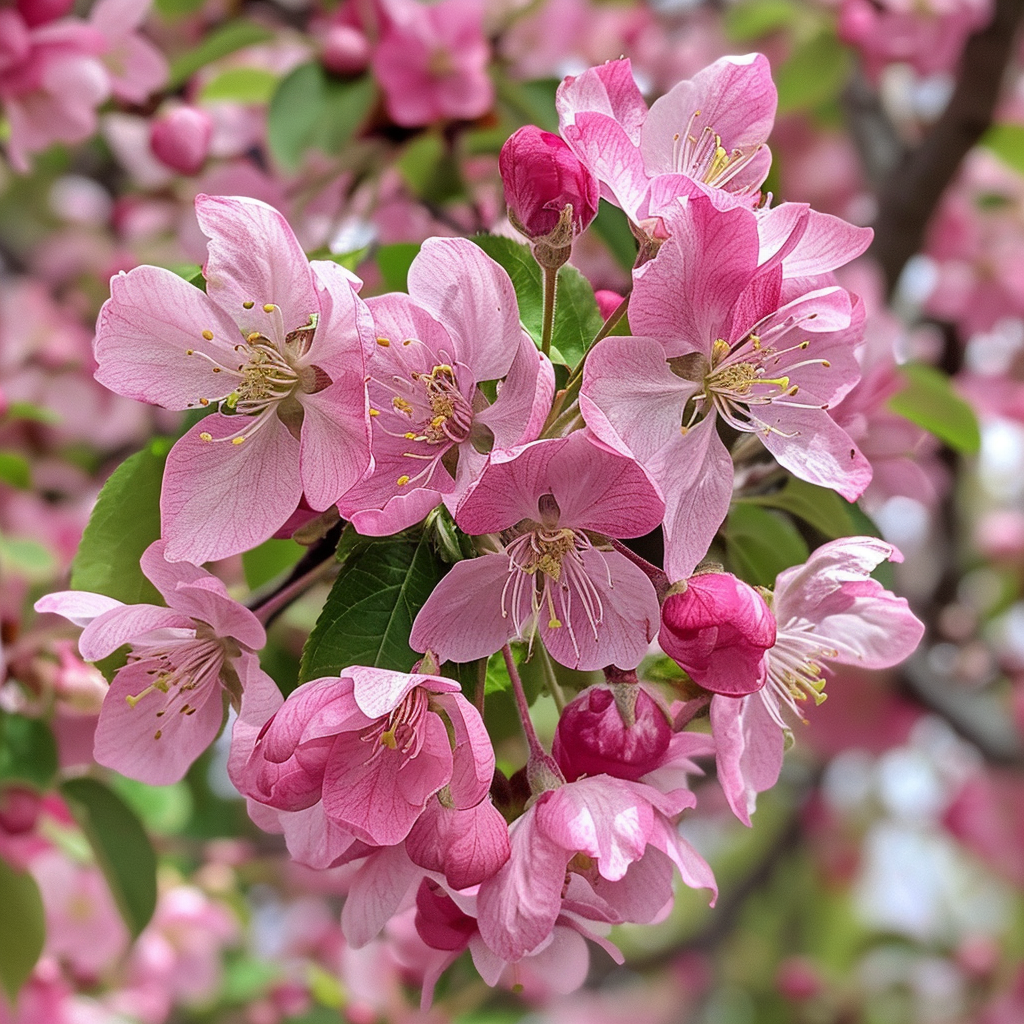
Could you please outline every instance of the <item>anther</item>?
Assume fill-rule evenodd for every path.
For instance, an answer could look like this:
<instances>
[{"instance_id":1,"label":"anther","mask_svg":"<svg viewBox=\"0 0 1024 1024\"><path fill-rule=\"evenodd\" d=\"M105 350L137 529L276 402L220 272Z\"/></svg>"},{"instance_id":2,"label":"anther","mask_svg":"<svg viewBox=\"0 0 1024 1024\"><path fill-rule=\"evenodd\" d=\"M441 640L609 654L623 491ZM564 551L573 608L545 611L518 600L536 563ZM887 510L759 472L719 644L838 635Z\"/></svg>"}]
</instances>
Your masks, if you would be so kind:
<instances>
[{"instance_id":1,"label":"anther","mask_svg":"<svg viewBox=\"0 0 1024 1024\"><path fill-rule=\"evenodd\" d=\"M194 355L194 350L190 348L185 350L185 354L188 356Z\"/></svg>"},{"instance_id":2,"label":"anther","mask_svg":"<svg viewBox=\"0 0 1024 1024\"><path fill-rule=\"evenodd\" d=\"M243 308L248 310L253 308L255 303L251 300L247 300L242 303Z\"/></svg>"},{"instance_id":3,"label":"anther","mask_svg":"<svg viewBox=\"0 0 1024 1024\"><path fill-rule=\"evenodd\" d=\"M383 347L390 347L390 340L379 336L376 340L377 345Z\"/></svg>"},{"instance_id":4,"label":"anther","mask_svg":"<svg viewBox=\"0 0 1024 1024\"><path fill-rule=\"evenodd\" d=\"M264 312L269 314L273 312L275 308L274 304L270 303L267 303L262 306Z\"/></svg>"},{"instance_id":5,"label":"anther","mask_svg":"<svg viewBox=\"0 0 1024 1024\"><path fill-rule=\"evenodd\" d=\"M202 331L202 337L208 341L213 340L214 335L212 331L208 329Z\"/></svg>"},{"instance_id":6,"label":"anther","mask_svg":"<svg viewBox=\"0 0 1024 1024\"><path fill-rule=\"evenodd\" d=\"M410 479L408 475L403 474L397 478L396 482L398 486L404 486L409 483Z\"/></svg>"},{"instance_id":7,"label":"anther","mask_svg":"<svg viewBox=\"0 0 1024 1024\"><path fill-rule=\"evenodd\" d=\"M239 436L232 439L231 443L234 445L238 445L242 444L245 440L245 436Z\"/></svg>"},{"instance_id":8,"label":"anther","mask_svg":"<svg viewBox=\"0 0 1024 1024\"><path fill-rule=\"evenodd\" d=\"M200 440L204 442L212 442L212 435L208 432L204 432L199 433Z\"/></svg>"}]
</instances>

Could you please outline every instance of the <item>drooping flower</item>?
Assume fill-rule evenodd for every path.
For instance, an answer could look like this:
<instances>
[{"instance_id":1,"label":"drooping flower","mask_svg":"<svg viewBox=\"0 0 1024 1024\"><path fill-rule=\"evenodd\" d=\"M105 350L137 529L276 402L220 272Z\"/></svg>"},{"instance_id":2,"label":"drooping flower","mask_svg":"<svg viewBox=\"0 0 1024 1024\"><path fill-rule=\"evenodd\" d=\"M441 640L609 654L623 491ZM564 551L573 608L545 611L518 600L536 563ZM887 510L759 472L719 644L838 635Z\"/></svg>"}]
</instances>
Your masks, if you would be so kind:
<instances>
[{"instance_id":1,"label":"drooping flower","mask_svg":"<svg viewBox=\"0 0 1024 1024\"><path fill-rule=\"evenodd\" d=\"M456 563L432 593L414 622L409 644L416 650L433 650L441 660L468 661L493 654L512 638L532 639L538 633L552 657L571 668L594 669L614 664L627 669L637 666L657 630L658 598L650 579L623 554L606 548L600 537L631 537L645 534L662 518L663 502L642 468L635 462L590 441L581 431L564 438L538 441L515 449L493 452L485 471L455 512L458 526L470 535L499 534L503 550Z\"/></svg>"},{"instance_id":2,"label":"drooping flower","mask_svg":"<svg viewBox=\"0 0 1024 1024\"><path fill-rule=\"evenodd\" d=\"M211 239L206 267L207 295L169 271L146 265L111 279L111 296L100 312L94 346L98 380L117 393L173 409L198 409L219 404L219 413L204 418L178 440L168 456L161 495L162 525L168 559L201 562L246 550L271 537L295 510L302 495L316 512L329 508L365 471L369 462L368 420L363 372L364 346L372 343L368 315L347 273L331 261L308 263L289 225L277 211L258 200L200 195L195 202L200 226Z\"/></svg>"},{"instance_id":3,"label":"drooping flower","mask_svg":"<svg viewBox=\"0 0 1024 1024\"><path fill-rule=\"evenodd\" d=\"M47 595L35 604L36 611L57 613L84 627L78 645L84 659L98 662L126 644L131 646L127 664L118 671L104 699L96 731L94 755L98 763L155 786L179 781L193 762L213 742L225 719L225 697L238 708L244 690L265 693L278 688L260 668L255 652L265 645L265 631L252 612L231 599L222 582L203 570L185 562L168 562L165 557L166 543L160 539L148 547L141 560L143 571L164 597L168 606L128 605L101 595L72 591Z\"/></svg>"},{"instance_id":4,"label":"drooping flower","mask_svg":"<svg viewBox=\"0 0 1024 1024\"><path fill-rule=\"evenodd\" d=\"M366 365L372 421L373 473L342 496L338 506L362 534L389 535L415 523L444 500L451 510L483 467L490 447L507 448L535 439L550 407L554 386L553 368L521 327L515 292L507 272L466 239L433 238L426 241L409 269L409 295L395 293L368 300L377 339ZM505 379L495 401L490 404L478 384Z\"/></svg>"},{"instance_id":5,"label":"drooping flower","mask_svg":"<svg viewBox=\"0 0 1024 1024\"><path fill-rule=\"evenodd\" d=\"M687 577L702 558L727 511L733 485L733 462L716 430L718 417L735 430L756 434L782 465L806 481L832 488L853 501L870 481L870 466L846 433L829 417L828 408L852 388L860 374L855 352L864 313L843 288L825 286L787 299L782 263L791 245L782 244L761 264L757 220L746 210L719 211L707 199L699 197L678 205L670 237L655 258L636 271L629 316L636 337L608 337L593 349L585 368L580 405L588 426L608 444L641 460L665 495L666 572L675 579Z\"/></svg>"},{"instance_id":6,"label":"drooping flower","mask_svg":"<svg viewBox=\"0 0 1024 1024\"><path fill-rule=\"evenodd\" d=\"M775 621L761 594L729 573L698 573L685 581L685 590L669 594L662 606L662 628L659 634L659 643L665 653L679 664L699 686L716 693L738 696L758 690L765 682L764 654L776 641Z\"/></svg>"}]
</instances>

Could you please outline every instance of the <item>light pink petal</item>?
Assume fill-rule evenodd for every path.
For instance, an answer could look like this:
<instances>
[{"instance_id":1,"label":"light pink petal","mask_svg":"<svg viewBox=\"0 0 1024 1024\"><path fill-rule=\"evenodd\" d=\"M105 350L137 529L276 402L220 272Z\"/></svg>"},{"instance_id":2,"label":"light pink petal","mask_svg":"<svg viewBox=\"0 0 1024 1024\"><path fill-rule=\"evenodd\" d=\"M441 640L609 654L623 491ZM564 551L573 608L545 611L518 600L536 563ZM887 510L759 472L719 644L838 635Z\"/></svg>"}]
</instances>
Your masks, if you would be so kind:
<instances>
[{"instance_id":1,"label":"light pink petal","mask_svg":"<svg viewBox=\"0 0 1024 1024\"><path fill-rule=\"evenodd\" d=\"M109 38L117 38L135 30L142 26L151 7L151 0L99 0L90 11L89 23Z\"/></svg>"},{"instance_id":2,"label":"light pink petal","mask_svg":"<svg viewBox=\"0 0 1024 1024\"><path fill-rule=\"evenodd\" d=\"M345 371L354 373L361 372L363 362L376 345L372 318L366 304L358 297L359 279L335 262L325 260L310 262L319 308L318 327L307 355L310 362L320 366L334 379Z\"/></svg>"},{"instance_id":3,"label":"light pink petal","mask_svg":"<svg viewBox=\"0 0 1024 1024\"><path fill-rule=\"evenodd\" d=\"M140 558L140 565L145 575L156 588L170 607L173 597L180 584L188 584L216 578L205 570L188 562L168 562L165 557L166 542L161 538L149 545ZM227 592L221 583L225 596Z\"/></svg>"},{"instance_id":4,"label":"light pink petal","mask_svg":"<svg viewBox=\"0 0 1024 1024\"><path fill-rule=\"evenodd\" d=\"M162 52L141 35L131 33L112 40L111 48L104 57L105 64L110 74L112 91L120 101L131 104L143 104L150 95L164 87L169 77L169 65Z\"/></svg>"},{"instance_id":5,"label":"light pink petal","mask_svg":"<svg viewBox=\"0 0 1024 1024\"><path fill-rule=\"evenodd\" d=\"M285 218L274 208L258 200L241 197L209 196L202 194L196 197L196 214L201 230L211 239L204 271L207 281L207 293L236 323L244 335L261 332L282 348L285 340L277 323L276 314L264 312L264 304L279 306L285 334L307 324L312 313L319 314L319 304L309 263ZM247 311L243 303L253 303Z\"/></svg>"},{"instance_id":6,"label":"light pink petal","mask_svg":"<svg viewBox=\"0 0 1024 1024\"><path fill-rule=\"evenodd\" d=\"M750 827L750 815L756 807L756 794L774 786L781 770L784 750L783 731L768 712L764 700L773 698L761 691L738 699L716 695L711 700L710 719L717 750L716 759L718 778L730 807L739 820Z\"/></svg>"},{"instance_id":7,"label":"light pink petal","mask_svg":"<svg viewBox=\"0 0 1024 1024\"><path fill-rule=\"evenodd\" d=\"M621 58L590 69L575 77L567 77L559 87L556 94L556 107L559 114L560 130L564 131L565 125L574 123L580 112L591 111L605 114L620 123L634 145L639 144L641 127L648 114L647 106L633 78L630 60Z\"/></svg>"},{"instance_id":8,"label":"light pink petal","mask_svg":"<svg viewBox=\"0 0 1024 1024\"><path fill-rule=\"evenodd\" d=\"M408 693L417 686L423 686L430 690L455 690L459 687L451 681L432 676L412 674L370 667L354 666L343 673L353 679L353 697L360 710L372 720L388 714L397 707Z\"/></svg>"},{"instance_id":9,"label":"light pink petal","mask_svg":"<svg viewBox=\"0 0 1024 1024\"><path fill-rule=\"evenodd\" d=\"M600 620L593 622L578 594L565 595L559 584L549 583L554 593L554 606L562 621L562 627L551 628L545 614L540 615L539 630L546 648L554 659L565 666L583 671L596 670L611 665L624 669L635 668L646 654L650 643L657 634L660 623L657 595L649 578L625 556L616 551L600 551L592 549L583 553L584 568L598 596L600 604Z\"/></svg>"},{"instance_id":10,"label":"light pink petal","mask_svg":"<svg viewBox=\"0 0 1024 1024\"><path fill-rule=\"evenodd\" d=\"M347 941L354 948L361 948L378 934L399 909L405 899L423 877L423 870L411 862L403 844L376 851L369 856L353 877L342 912L341 927Z\"/></svg>"},{"instance_id":11,"label":"light pink petal","mask_svg":"<svg viewBox=\"0 0 1024 1024\"><path fill-rule=\"evenodd\" d=\"M251 611L228 596L222 582L214 577L191 584L180 584L171 603L173 608L195 620L209 625L217 636L233 638L246 648L253 651L261 650L266 643L266 636L263 626Z\"/></svg>"},{"instance_id":12,"label":"light pink petal","mask_svg":"<svg viewBox=\"0 0 1024 1024\"><path fill-rule=\"evenodd\" d=\"M172 409L199 407L201 398L211 402L230 393L236 379L214 368L236 366L238 359L232 348L242 340L235 325L204 293L170 271L144 265L110 279L111 297L101 308L93 350L98 363L95 378L115 393ZM214 339L206 341L202 331L211 331Z\"/></svg>"},{"instance_id":13,"label":"light pink petal","mask_svg":"<svg viewBox=\"0 0 1024 1024\"><path fill-rule=\"evenodd\" d=\"M129 664L119 671L103 701L95 736L94 756L98 763L127 776L152 785L167 785L181 780L191 765L211 744L219 731L224 716L220 686L206 685L192 692L190 702L196 709L194 714L179 714L179 708L172 706L160 717L155 713L168 707L166 699L160 692L143 697L134 707L126 699L141 694L151 685L153 678L148 671L160 663L145 660Z\"/></svg>"},{"instance_id":14,"label":"light pink petal","mask_svg":"<svg viewBox=\"0 0 1024 1024\"><path fill-rule=\"evenodd\" d=\"M122 646L155 630L170 629L194 633L195 623L176 610L145 604L116 607L95 618L84 629L79 641L79 648L82 655L87 661L97 661L106 657Z\"/></svg>"},{"instance_id":15,"label":"light pink petal","mask_svg":"<svg viewBox=\"0 0 1024 1024\"><path fill-rule=\"evenodd\" d=\"M612 118L598 112L584 112L576 115L576 123L562 127L562 133L566 141L581 160L599 180L601 187L601 196L619 206L635 224L640 218L647 194L649 181L640 152L621 124Z\"/></svg>"},{"instance_id":16,"label":"light pink petal","mask_svg":"<svg viewBox=\"0 0 1024 1024\"><path fill-rule=\"evenodd\" d=\"M485 800L473 807L462 810L444 807L438 800L429 802L410 832L405 845L410 858L424 869L442 873L453 888L462 890L481 883L495 874L509 858L511 849L506 821L489 800Z\"/></svg>"},{"instance_id":17,"label":"light pink petal","mask_svg":"<svg viewBox=\"0 0 1024 1024\"><path fill-rule=\"evenodd\" d=\"M308 504L317 512L332 506L351 487L360 481L370 463L370 430L366 390L361 374L347 373L322 392L300 396L304 414L301 433L300 468L303 490Z\"/></svg>"},{"instance_id":18,"label":"light pink petal","mask_svg":"<svg viewBox=\"0 0 1024 1024\"><path fill-rule=\"evenodd\" d=\"M453 768L449 791L456 808L462 809L476 806L486 797L493 779L495 766L495 757L492 743L479 712L459 692L433 695L432 704L444 711L454 733Z\"/></svg>"},{"instance_id":19,"label":"light pink petal","mask_svg":"<svg viewBox=\"0 0 1024 1024\"><path fill-rule=\"evenodd\" d=\"M109 611L123 606L122 602L102 595L78 591L65 591L46 595L38 600L33 607L40 614L59 614L81 628L87 626L92 620Z\"/></svg>"},{"instance_id":20,"label":"light pink petal","mask_svg":"<svg viewBox=\"0 0 1024 1024\"><path fill-rule=\"evenodd\" d=\"M811 277L831 272L848 263L864 252L872 240L873 232L870 228L858 227L834 216L807 209L808 223L798 242L783 258L784 275L791 278ZM763 263L778 254L806 206L799 203L783 203L776 207L760 212L758 216L758 228L761 248L759 262Z\"/></svg>"},{"instance_id":21,"label":"light pink petal","mask_svg":"<svg viewBox=\"0 0 1024 1024\"><path fill-rule=\"evenodd\" d=\"M276 713L283 703L283 697L277 685L261 668L257 657L243 652L242 656L233 662L243 687L241 706L232 728L231 745L228 761L228 774L233 784L238 788L242 772L255 746L258 737L267 721Z\"/></svg>"},{"instance_id":22,"label":"light pink petal","mask_svg":"<svg viewBox=\"0 0 1024 1024\"><path fill-rule=\"evenodd\" d=\"M433 238L426 241L410 266L408 281L410 295L442 323L452 336L458 338L458 359L470 367L477 381L498 379L506 375L518 348L521 332L518 307L514 289L506 271L469 240L456 238Z\"/></svg>"},{"instance_id":23,"label":"light pink petal","mask_svg":"<svg viewBox=\"0 0 1024 1024\"><path fill-rule=\"evenodd\" d=\"M495 402L475 415L474 421L485 425L494 433L494 447L507 448L532 441L537 438L551 408L555 383L553 367L549 359L537 350L532 340L525 332L521 332L519 345L514 359Z\"/></svg>"},{"instance_id":24,"label":"light pink petal","mask_svg":"<svg viewBox=\"0 0 1024 1024\"><path fill-rule=\"evenodd\" d=\"M620 879L611 880L599 875L592 883L594 894L603 900L613 914L608 915L618 922L650 923L658 919L673 896L673 862L668 855L657 849L648 846L640 859L628 865L628 869ZM576 907L567 900L565 907L585 914L584 906Z\"/></svg>"},{"instance_id":25,"label":"light pink petal","mask_svg":"<svg viewBox=\"0 0 1024 1024\"><path fill-rule=\"evenodd\" d=\"M650 841L652 845L668 855L679 869L683 881L688 887L696 889L710 889L712 893L709 905L714 906L718 893L718 887L711 868L690 843L678 834L678 830L662 819L657 822Z\"/></svg>"},{"instance_id":26,"label":"light pink petal","mask_svg":"<svg viewBox=\"0 0 1024 1024\"><path fill-rule=\"evenodd\" d=\"M536 819L536 807L551 797L549 792L510 828L511 856L497 874L480 885L477 904L477 916L482 939L497 956L508 962L517 961L548 939L560 911L562 890L569 853L538 829Z\"/></svg>"},{"instance_id":27,"label":"light pink petal","mask_svg":"<svg viewBox=\"0 0 1024 1024\"><path fill-rule=\"evenodd\" d=\"M282 422L272 414L256 433L238 446L226 439L245 425L245 418L216 415L205 417L175 443L166 461L161 498L162 533L167 542L166 557L170 560L187 560L197 564L254 548L275 533L294 511L301 495L298 452L299 445ZM208 432L214 440L206 442L200 435Z\"/></svg>"},{"instance_id":28,"label":"light pink petal","mask_svg":"<svg viewBox=\"0 0 1024 1024\"><path fill-rule=\"evenodd\" d=\"M419 522L441 502L442 493L428 488L417 488L407 493L394 496L370 497L370 488L359 485L339 500L339 508L343 517L349 519L360 534L367 536L389 536ZM381 508L372 507L375 500L382 504Z\"/></svg>"},{"instance_id":29,"label":"light pink petal","mask_svg":"<svg viewBox=\"0 0 1024 1024\"><path fill-rule=\"evenodd\" d=\"M514 633L511 616L502 615L501 598L502 590L508 578L508 557L498 552L456 563L436 587L416 617L410 637L410 646L417 651L432 650L442 661L465 662L488 656L499 650Z\"/></svg>"},{"instance_id":30,"label":"light pink petal","mask_svg":"<svg viewBox=\"0 0 1024 1024\"><path fill-rule=\"evenodd\" d=\"M276 811L289 853L296 862L317 870L328 869L345 856L357 842L356 838L326 817L322 803L318 802L305 809L298 811Z\"/></svg>"}]
</instances>

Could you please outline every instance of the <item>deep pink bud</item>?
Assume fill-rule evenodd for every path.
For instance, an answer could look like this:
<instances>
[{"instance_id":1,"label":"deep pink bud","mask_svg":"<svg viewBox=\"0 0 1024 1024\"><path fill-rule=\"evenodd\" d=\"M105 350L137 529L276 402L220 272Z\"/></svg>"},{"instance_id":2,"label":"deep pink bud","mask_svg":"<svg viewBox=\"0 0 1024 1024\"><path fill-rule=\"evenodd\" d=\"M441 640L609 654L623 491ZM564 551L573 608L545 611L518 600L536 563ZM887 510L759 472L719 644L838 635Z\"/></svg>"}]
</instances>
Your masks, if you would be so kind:
<instances>
[{"instance_id":1,"label":"deep pink bud","mask_svg":"<svg viewBox=\"0 0 1024 1024\"><path fill-rule=\"evenodd\" d=\"M515 226L534 242L544 242L557 249L571 246L572 239L590 224L597 212L600 188L595 177L580 161L561 138L534 126L526 126L515 132L504 144L498 160L510 218ZM561 221L563 210L568 204L573 208L567 224Z\"/></svg>"},{"instance_id":2,"label":"deep pink bud","mask_svg":"<svg viewBox=\"0 0 1024 1024\"><path fill-rule=\"evenodd\" d=\"M568 781L572 782L584 775L590 776L605 774L635 782L662 764L672 733L666 713L641 686L634 684L597 685L585 690L565 707L559 721L553 745L553 754Z\"/></svg>"},{"instance_id":3,"label":"deep pink bud","mask_svg":"<svg viewBox=\"0 0 1024 1024\"><path fill-rule=\"evenodd\" d=\"M351 25L331 25L325 34L321 58L324 67L336 74L348 76L356 75L365 70L369 63L371 55L370 43L365 35Z\"/></svg>"},{"instance_id":4,"label":"deep pink bud","mask_svg":"<svg viewBox=\"0 0 1024 1024\"><path fill-rule=\"evenodd\" d=\"M4 788L0 793L0 830L10 835L19 835L29 832L34 828L41 808L42 798L38 793L27 787L12 785Z\"/></svg>"},{"instance_id":5,"label":"deep pink bud","mask_svg":"<svg viewBox=\"0 0 1024 1024\"><path fill-rule=\"evenodd\" d=\"M776 620L761 595L747 584L727 573L704 573L689 578L684 591L669 595L662 608L662 627L659 637L661 648L685 670L698 685L712 692L730 696L741 696L760 689L766 678L763 657L766 650L774 645L776 638Z\"/></svg>"},{"instance_id":6,"label":"deep pink bud","mask_svg":"<svg viewBox=\"0 0 1024 1024\"><path fill-rule=\"evenodd\" d=\"M168 167L183 174L190 175L197 173L203 165L208 155L213 129L213 121L206 112L196 107L182 106L175 109L152 123L150 135L150 147L155 156Z\"/></svg>"},{"instance_id":7,"label":"deep pink bud","mask_svg":"<svg viewBox=\"0 0 1024 1024\"><path fill-rule=\"evenodd\" d=\"M16 8L28 26L34 28L56 20L68 14L74 5L74 0L17 0Z\"/></svg>"},{"instance_id":8,"label":"deep pink bud","mask_svg":"<svg viewBox=\"0 0 1024 1024\"><path fill-rule=\"evenodd\" d=\"M623 301L623 296L614 291L606 289L599 289L595 291L595 296L602 318L607 320L615 311Z\"/></svg>"}]
</instances>

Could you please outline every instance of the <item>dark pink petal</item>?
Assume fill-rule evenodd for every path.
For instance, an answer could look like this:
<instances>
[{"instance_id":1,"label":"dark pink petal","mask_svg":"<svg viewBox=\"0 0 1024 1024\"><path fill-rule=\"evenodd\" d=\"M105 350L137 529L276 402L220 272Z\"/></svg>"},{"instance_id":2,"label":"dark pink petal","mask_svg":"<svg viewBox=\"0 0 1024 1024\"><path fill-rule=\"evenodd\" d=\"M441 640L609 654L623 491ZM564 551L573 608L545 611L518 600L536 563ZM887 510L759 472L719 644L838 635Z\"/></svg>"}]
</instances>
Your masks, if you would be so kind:
<instances>
[{"instance_id":1,"label":"dark pink petal","mask_svg":"<svg viewBox=\"0 0 1024 1024\"><path fill-rule=\"evenodd\" d=\"M196 709L194 714L180 714L180 707L168 706L163 693L151 693L132 706L127 699L143 693L154 681L149 669L162 667L158 660L145 660L129 664L119 671L104 699L96 731L94 757L99 764L151 785L166 785L179 781L191 765L211 744L219 731L224 715L220 686L206 685L192 692L190 699ZM166 708L168 712L158 717L156 713Z\"/></svg>"},{"instance_id":2,"label":"dark pink petal","mask_svg":"<svg viewBox=\"0 0 1024 1024\"><path fill-rule=\"evenodd\" d=\"M376 851L367 858L353 877L342 911L341 926L347 942L355 949L361 948L377 935L398 910L413 888L418 885L423 876L423 870L412 862L402 844Z\"/></svg>"},{"instance_id":3,"label":"dark pink petal","mask_svg":"<svg viewBox=\"0 0 1024 1024\"><path fill-rule=\"evenodd\" d=\"M594 627L578 595L572 595L569 610L555 596L555 608L562 616L563 626L552 629L543 611L540 616L539 631L547 650L560 664L583 671L595 670L611 665L624 669L635 668L647 653L648 646L658 633L659 613L657 595L649 578L625 556L616 551L600 551L592 549L583 553L584 568L599 597L602 618ZM549 583L554 590L559 584Z\"/></svg>"},{"instance_id":4,"label":"dark pink petal","mask_svg":"<svg viewBox=\"0 0 1024 1024\"><path fill-rule=\"evenodd\" d=\"M502 614L501 594L508 577L508 557L497 552L456 563L436 587L415 619L409 642L414 651L432 650L442 661L465 662L488 656L501 649L514 633L512 618Z\"/></svg>"},{"instance_id":5,"label":"dark pink petal","mask_svg":"<svg viewBox=\"0 0 1024 1024\"><path fill-rule=\"evenodd\" d=\"M201 194L196 197L196 215L201 229L210 239L204 274L207 280L207 293L237 324L243 335L258 331L283 348L285 339L276 325L275 314L264 311L264 305L273 304L280 308L285 334L307 324L312 314L319 314L319 304L308 260L286 220L276 209L258 200L241 197L211 196Z\"/></svg>"},{"instance_id":6,"label":"dark pink petal","mask_svg":"<svg viewBox=\"0 0 1024 1024\"><path fill-rule=\"evenodd\" d=\"M456 238L432 238L425 242L410 267L408 283L410 296L432 314L458 341L458 360L470 367L477 381L493 380L505 377L518 347L521 331L518 306L514 289L506 271L469 240Z\"/></svg>"},{"instance_id":7,"label":"dark pink petal","mask_svg":"<svg viewBox=\"0 0 1024 1024\"><path fill-rule=\"evenodd\" d=\"M111 298L101 307L93 349L98 366L95 378L115 393L172 409L200 407L200 399L215 401L230 393L236 379L214 369L219 366L233 367L239 362L232 348L242 340L234 323L203 292L168 270L145 265L111 278ZM203 331L212 331L213 340L205 340Z\"/></svg>"},{"instance_id":8,"label":"dark pink petal","mask_svg":"<svg viewBox=\"0 0 1024 1024\"><path fill-rule=\"evenodd\" d=\"M176 442L167 458L161 496L161 517L167 559L201 563L251 549L272 536L296 508L301 494L298 451L299 445L282 422L273 414L254 435L238 446L226 439L245 425L247 417L215 415L204 418ZM214 440L206 442L201 435L208 432Z\"/></svg>"},{"instance_id":9,"label":"dark pink petal","mask_svg":"<svg viewBox=\"0 0 1024 1024\"><path fill-rule=\"evenodd\" d=\"M494 776L495 757L492 743L479 712L459 693L432 694L431 706L444 711L454 735L453 768L449 789L455 807L460 809L474 807L486 798Z\"/></svg>"},{"instance_id":10,"label":"dark pink petal","mask_svg":"<svg viewBox=\"0 0 1024 1024\"><path fill-rule=\"evenodd\" d=\"M194 634L195 622L175 610L151 605L142 604L121 606L104 613L91 621L85 628L79 640L79 650L86 661L97 661L106 657L122 646L142 637L154 630L176 630L175 635Z\"/></svg>"},{"instance_id":11,"label":"dark pink petal","mask_svg":"<svg viewBox=\"0 0 1024 1024\"><path fill-rule=\"evenodd\" d=\"M405 845L410 858L424 869L444 874L447 881L454 889L465 889L481 883L495 874L509 858L511 849L505 820L488 799L462 811L447 807L434 800L429 802L410 832Z\"/></svg>"}]
</instances>

